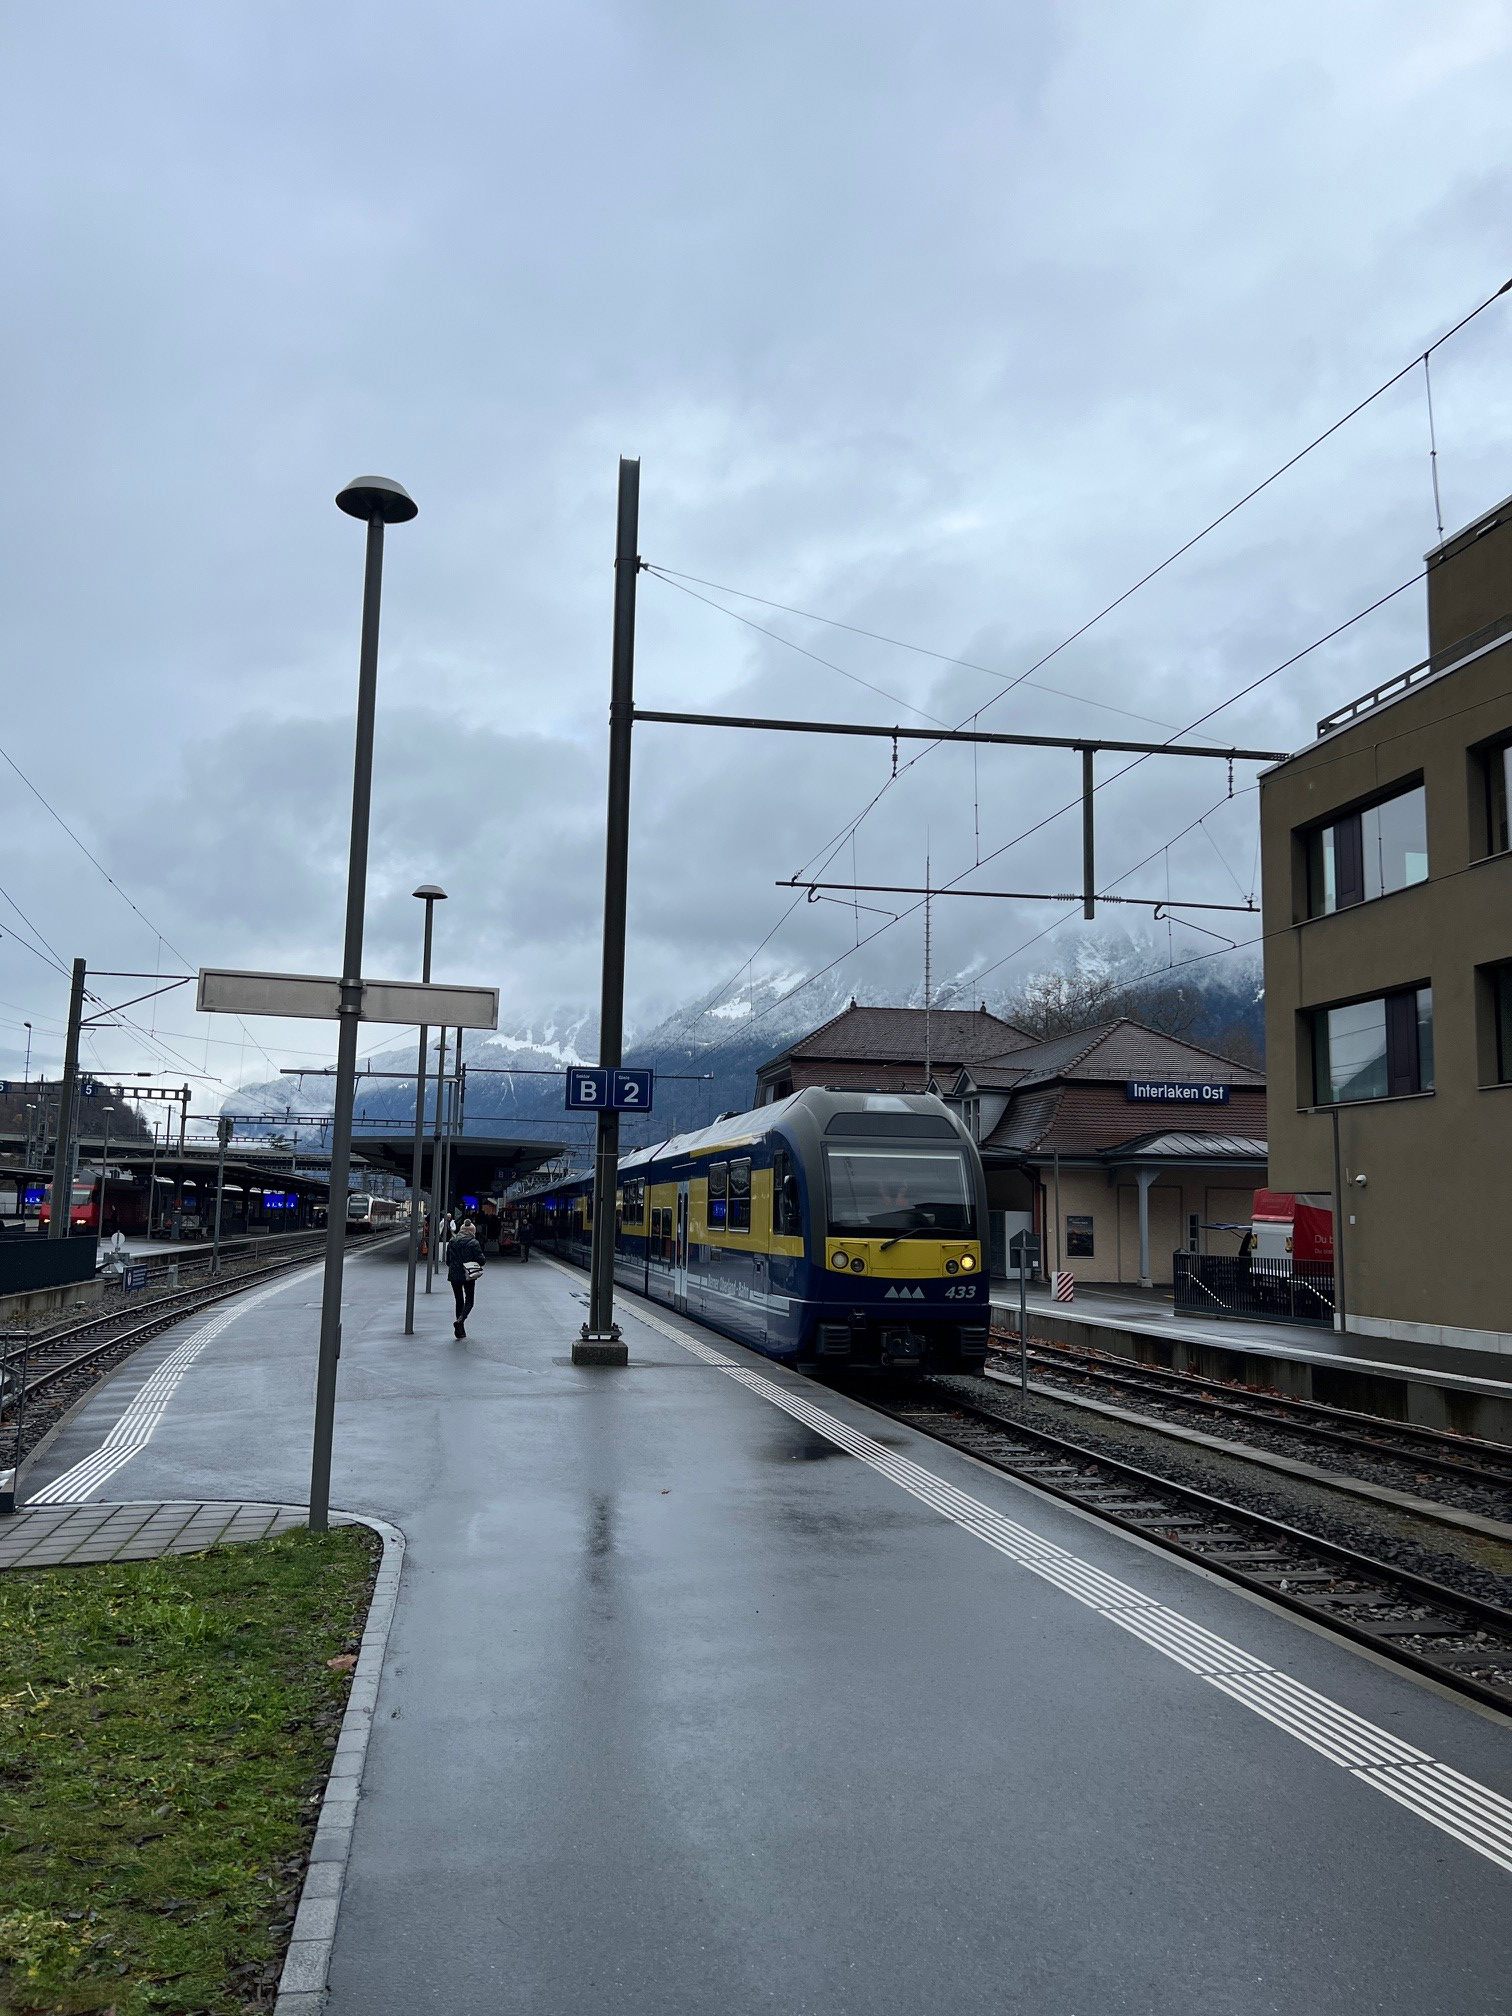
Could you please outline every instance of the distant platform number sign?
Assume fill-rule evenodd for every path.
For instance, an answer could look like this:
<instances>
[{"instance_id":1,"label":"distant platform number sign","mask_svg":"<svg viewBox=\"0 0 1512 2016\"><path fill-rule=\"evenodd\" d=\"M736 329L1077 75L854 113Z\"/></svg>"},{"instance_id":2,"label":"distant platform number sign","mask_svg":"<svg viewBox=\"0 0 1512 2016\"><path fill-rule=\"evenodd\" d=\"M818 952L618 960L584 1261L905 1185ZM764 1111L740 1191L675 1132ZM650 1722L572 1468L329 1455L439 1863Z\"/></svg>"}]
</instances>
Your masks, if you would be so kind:
<instances>
[{"instance_id":1,"label":"distant platform number sign","mask_svg":"<svg viewBox=\"0 0 1512 2016\"><path fill-rule=\"evenodd\" d=\"M566 1109L574 1111L649 1112L653 1103L653 1072L648 1069L611 1069L603 1067L577 1067L566 1072Z\"/></svg>"}]
</instances>

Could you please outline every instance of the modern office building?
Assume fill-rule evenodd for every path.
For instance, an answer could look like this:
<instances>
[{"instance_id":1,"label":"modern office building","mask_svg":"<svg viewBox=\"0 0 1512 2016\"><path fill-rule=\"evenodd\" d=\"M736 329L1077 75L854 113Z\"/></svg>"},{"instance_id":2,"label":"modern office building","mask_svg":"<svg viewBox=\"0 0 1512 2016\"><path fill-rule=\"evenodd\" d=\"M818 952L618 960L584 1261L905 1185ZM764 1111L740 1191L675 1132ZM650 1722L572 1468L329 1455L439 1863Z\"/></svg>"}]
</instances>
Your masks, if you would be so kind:
<instances>
[{"instance_id":1,"label":"modern office building","mask_svg":"<svg viewBox=\"0 0 1512 2016\"><path fill-rule=\"evenodd\" d=\"M1427 556L1428 657L1320 721L1315 742L1261 777L1271 1188L1341 1194L1337 1239L1347 1326L1378 1335L1512 1352L1512 726L1512 499L1455 534Z\"/></svg>"}]
</instances>

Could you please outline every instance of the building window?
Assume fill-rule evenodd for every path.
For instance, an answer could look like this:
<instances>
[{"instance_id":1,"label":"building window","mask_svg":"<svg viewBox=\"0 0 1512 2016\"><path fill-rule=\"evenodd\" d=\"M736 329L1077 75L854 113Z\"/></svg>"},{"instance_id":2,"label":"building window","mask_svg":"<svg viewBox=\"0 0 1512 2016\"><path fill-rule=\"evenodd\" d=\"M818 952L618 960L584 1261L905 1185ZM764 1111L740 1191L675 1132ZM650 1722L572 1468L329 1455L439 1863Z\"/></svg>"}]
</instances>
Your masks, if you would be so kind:
<instances>
[{"instance_id":1,"label":"building window","mask_svg":"<svg viewBox=\"0 0 1512 2016\"><path fill-rule=\"evenodd\" d=\"M980 1099L976 1095L964 1099L962 1103L962 1116L965 1127L974 1140L980 1140Z\"/></svg>"},{"instance_id":2,"label":"building window","mask_svg":"<svg viewBox=\"0 0 1512 2016\"><path fill-rule=\"evenodd\" d=\"M1488 992L1485 997L1489 1009L1490 1039L1482 1053L1492 1065L1495 1083L1512 1084L1512 961L1480 969Z\"/></svg>"},{"instance_id":3,"label":"building window","mask_svg":"<svg viewBox=\"0 0 1512 2016\"><path fill-rule=\"evenodd\" d=\"M732 1232L750 1232L751 1161L748 1157L730 1162L729 1171L727 1229Z\"/></svg>"},{"instance_id":4,"label":"building window","mask_svg":"<svg viewBox=\"0 0 1512 2016\"><path fill-rule=\"evenodd\" d=\"M1431 987L1399 990L1390 994L1314 1012L1315 1103L1325 1105L1408 1095L1434 1089L1434 1066Z\"/></svg>"},{"instance_id":5,"label":"building window","mask_svg":"<svg viewBox=\"0 0 1512 2016\"><path fill-rule=\"evenodd\" d=\"M1487 821L1485 844L1487 853L1492 855L1512 851L1512 737L1482 750Z\"/></svg>"},{"instance_id":6,"label":"building window","mask_svg":"<svg viewBox=\"0 0 1512 2016\"><path fill-rule=\"evenodd\" d=\"M1193 1254L1200 1253L1201 1218L1199 1213L1189 1213L1187 1220L1187 1251Z\"/></svg>"},{"instance_id":7,"label":"building window","mask_svg":"<svg viewBox=\"0 0 1512 2016\"><path fill-rule=\"evenodd\" d=\"M1307 916L1324 916L1427 880L1426 791L1418 784L1376 804L1344 814L1307 833Z\"/></svg>"}]
</instances>

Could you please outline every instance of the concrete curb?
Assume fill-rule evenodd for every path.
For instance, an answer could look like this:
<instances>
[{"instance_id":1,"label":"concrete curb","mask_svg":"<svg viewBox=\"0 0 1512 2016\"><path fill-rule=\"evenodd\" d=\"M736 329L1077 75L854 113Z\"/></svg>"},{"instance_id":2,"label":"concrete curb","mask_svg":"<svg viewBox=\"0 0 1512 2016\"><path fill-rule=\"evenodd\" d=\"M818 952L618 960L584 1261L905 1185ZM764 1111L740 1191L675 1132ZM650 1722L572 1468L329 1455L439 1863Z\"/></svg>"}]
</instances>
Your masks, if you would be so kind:
<instances>
[{"instance_id":1,"label":"concrete curb","mask_svg":"<svg viewBox=\"0 0 1512 2016\"><path fill-rule=\"evenodd\" d=\"M406 1544L400 1529L382 1520L358 1513L333 1513L333 1522L362 1524L379 1534L384 1546L348 1700L326 1787L274 2009L274 2016L315 2016L323 2006L340 1902L346 1876L360 1787Z\"/></svg>"}]
</instances>

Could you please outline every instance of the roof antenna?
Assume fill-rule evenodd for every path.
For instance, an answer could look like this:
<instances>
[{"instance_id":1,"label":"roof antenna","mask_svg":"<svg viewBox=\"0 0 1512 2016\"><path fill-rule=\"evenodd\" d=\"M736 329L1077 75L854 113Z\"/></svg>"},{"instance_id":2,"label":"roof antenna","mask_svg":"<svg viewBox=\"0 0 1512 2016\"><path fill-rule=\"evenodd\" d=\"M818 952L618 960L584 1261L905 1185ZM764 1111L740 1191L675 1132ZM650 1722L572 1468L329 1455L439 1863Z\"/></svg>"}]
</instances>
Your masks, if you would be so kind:
<instances>
[{"instance_id":1,"label":"roof antenna","mask_svg":"<svg viewBox=\"0 0 1512 2016\"><path fill-rule=\"evenodd\" d=\"M1441 545L1444 538L1444 523L1442 514L1437 463L1437 453L1431 385L1430 358L1429 353L1425 352L1422 359L1424 371L1430 446L1430 467L1438 538Z\"/></svg>"}]
</instances>

